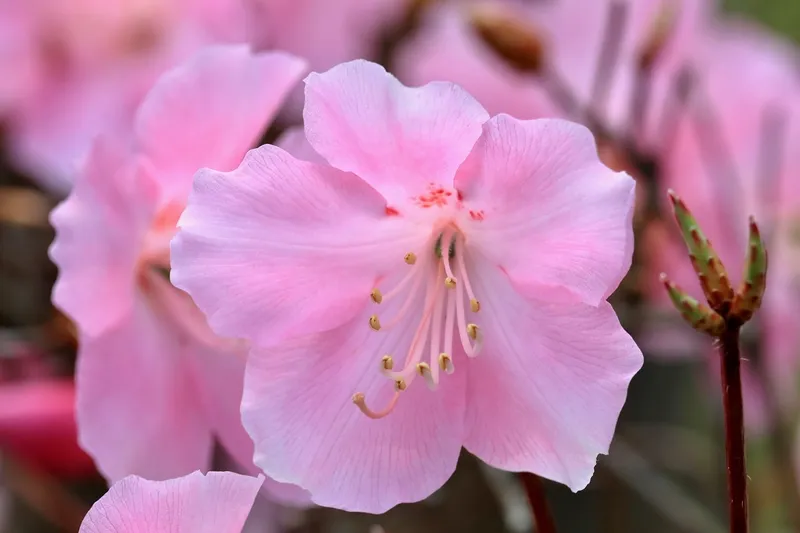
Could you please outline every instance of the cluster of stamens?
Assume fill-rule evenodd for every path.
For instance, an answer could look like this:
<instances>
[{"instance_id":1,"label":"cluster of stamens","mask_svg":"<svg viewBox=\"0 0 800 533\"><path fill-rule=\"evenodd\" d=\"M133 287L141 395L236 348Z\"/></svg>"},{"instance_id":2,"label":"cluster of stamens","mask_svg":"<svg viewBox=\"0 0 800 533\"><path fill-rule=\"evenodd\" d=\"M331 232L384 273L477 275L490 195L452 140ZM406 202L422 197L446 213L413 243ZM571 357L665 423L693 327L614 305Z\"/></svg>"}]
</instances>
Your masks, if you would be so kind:
<instances>
[{"instance_id":1,"label":"cluster of stamens","mask_svg":"<svg viewBox=\"0 0 800 533\"><path fill-rule=\"evenodd\" d=\"M395 317L383 324L376 313L369 317L369 327L378 332L384 332L398 325L412 312L420 290L424 291L424 302L421 318L412 339L401 370L395 370L395 360L391 354L384 355L380 361L379 371L394 382L395 393L387 407L377 412L367 408L364 393L354 394L353 401L366 416L375 419L382 418L392 412L401 393L406 390L417 376L422 377L431 390L437 389L441 372L452 374L455 370L452 355L456 331L464 351L469 358L477 356L482 345L482 331L474 322L469 322L465 302L469 302L470 313L480 312L480 304L473 292L466 269L464 238L457 230L448 228L431 243L432 253L426 253L420 258L412 252L405 254L404 261L412 268L390 292L383 293L378 287L372 290L370 296L373 303L379 305L405 294L405 298ZM429 358L425 362L426 351Z\"/></svg>"}]
</instances>

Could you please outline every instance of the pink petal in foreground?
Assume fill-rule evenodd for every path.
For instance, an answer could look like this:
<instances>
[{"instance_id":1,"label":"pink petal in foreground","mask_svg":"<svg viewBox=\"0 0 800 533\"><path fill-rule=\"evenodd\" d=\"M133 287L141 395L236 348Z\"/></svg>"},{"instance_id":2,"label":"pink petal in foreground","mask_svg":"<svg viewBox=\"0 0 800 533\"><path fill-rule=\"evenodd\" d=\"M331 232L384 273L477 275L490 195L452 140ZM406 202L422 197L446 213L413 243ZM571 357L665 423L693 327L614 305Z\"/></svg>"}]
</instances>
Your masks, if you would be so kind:
<instances>
[{"instance_id":1,"label":"pink petal in foreground","mask_svg":"<svg viewBox=\"0 0 800 533\"><path fill-rule=\"evenodd\" d=\"M191 179L198 168L207 167L227 171L236 167L245 153L266 128L291 88L298 82L306 64L300 59L281 52L254 54L247 45L219 45L205 48L189 60L160 78L137 112L135 129L138 149L152 160L160 182L168 189L167 195L184 203L191 186Z\"/></svg>"},{"instance_id":2,"label":"pink petal in foreground","mask_svg":"<svg viewBox=\"0 0 800 533\"><path fill-rule=\"evenodd\" d=\"M399 503L422 500L441 486L454 471L463 439L464 386L466 374L462 372L444 378L436 391L428 390L412 364L404 380L405 392L395 392L390 378L378 371L384 353L397 356L397 372L411 344L410 326L415 327L420 315L413 314L405 321L380 335L366 326L373 306L368 306L352 321L332 331L291 341L272 349L254 349L249 356L242 409L243 423L257 445L255 461L270 477L302 486L310 492L315 503L353 511L382 513ZM369 408L377 412L395 406L390 415L380 419L368 418L350 402L355 393L361 393ZM397 315L403 303L403 299L385 302L385 316Z\"/></svg>"},{"instance_id":3,"label":"pink petal in foreground","mask_svg":"<svg viewBox=\"0 0 800 533\"><path fill-rule=\"evenodd\" d=\"M115 481L133 473L152 479L166 479L184 474L210 462L212 441L209 424L198 400L192 375L186 372L188 357L186 342L163 325L168 318L154 313L145 299L139 295L127 320L97 337L81 335L81 351L76 372L77 394L77 416L81 446L95 459L99 469L108 479Z\"/></svg>"},{"instance_id":4,"label":"pink petal in foreground","mask_svg":"<svg viewBox=\"0 0 800 533\"><path fill-rule=\"evenodd\" d=\"M306 80L305 128L310 145L334 167L357 174L393 203L407 202L410 197L423 192L429 183L450 187L457 169L481 134L481 126L490 116L464 89L449 83L431 83L422 87L406 87L379 65L363 61L353 61L336 66L324 74L311 73Z\"/></svg>"},{"instance_id":5,"label":"pink petal in foreground","mask_svg":"<svg viewBox=\"0 0 800 533\"><path fill-rule=\"evenodd\" d=\"M279 148L267 145L249 152L238 169L227 174L203 168L196 176L192 195L179 223L180 231L172 242L172 283L188 292L208 317L209 323L216 333L229 337L243 337L263 346L274 344L284 337L334 328L350 319L363 305L384 265L391 264L417 241L426 237L425 228L411 229L402 217L387 216L385 199L357 177L332 168L296 160Z\"/></svg>"},{"instance_id":6,"label":"pink petal in foreground","mask_svg":"<svg viewBox=\"0 0 800 533\"><path fill-rule=\"evenodd\" d=\"M634 201L634 181L627 174L614 172L600 163L592 133L583 126L558 119L521 121L506 115L498 115L485 124L483 135L456 177L456 188L462 192L464 205L474 215L469 223L471 244L506 271L515 283L525 286L540 285L563 287L586 304L597 305L615 289L629 268L633 249L632 216Z\"/></svg>"},{"instance_id":7,"label":"pink petal in foreground","mask_svg":"<svg viewBox=\"0 0 800 533\"><path fill-rule=\"evenodd\" d=\"M81 526L79 533L240 533L262 483L264 477L255 478L227 472L211 472L205 475L195 472L180 478L163 481L149 481L136 476L130 476L116 483L90 509Z\"/></svg>"},{"instance_id":8,"label":"pink petal in foreground","mask_svg":"<svg viewBox=\"0 0 800 533\"><path fill-rule=\"evenodd\" d=\"M565 305L554 303L559 299L544 291L539 298L524 298L505 276L489 264L475 264L475 291L483 296L482 325L485 338L481 355L470 362L465 447L490 465L504 470L532 472L565 484L575 491L583 489L591 479L597 455L607 453L631 377L643 366L642 354L630 336L622 329L612 308L606 301L596 307L578 303Z\"/></svg>"}]
</instances>

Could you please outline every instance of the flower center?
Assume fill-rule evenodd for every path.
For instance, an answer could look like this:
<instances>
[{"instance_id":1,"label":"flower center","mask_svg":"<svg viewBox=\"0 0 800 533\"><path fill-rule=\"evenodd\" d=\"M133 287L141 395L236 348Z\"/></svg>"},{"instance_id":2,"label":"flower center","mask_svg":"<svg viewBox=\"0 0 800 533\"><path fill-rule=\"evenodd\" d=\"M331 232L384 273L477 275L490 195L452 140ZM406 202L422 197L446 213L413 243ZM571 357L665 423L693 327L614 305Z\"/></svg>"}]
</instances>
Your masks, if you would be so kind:
<instances>
[{"instance_id":1,"label":"flower center","mask_svg":"<svg viewBox=\"0 0 800 533\"><path fill-rule=\"evenodd\" d=\"M184 209L184 204L177 202L171 202L158 211L148 233L145 237L139 263L141 268L154 267L165 269L170 269L170 241L177 230L177 222Z\"/></svg>"},{"instance_id":2,"label":"flower center","mask_svg":"<svg viewBox=\"0 0 800 533\"><path fill-rule=\"evenodd\" d=\"M424 299L422 314L400 370L395 370L395 360L392 354L383 355L378 369L387 378L394 382L395 393L388 405L381 411L374 411L367 407L364 393L356 393L352 400L366 416L375 419L383 418L393 411L401 393L409 387L417 376L422 377L431 390L436 390L442 372L452 374L455 370L453 359L453 343L456 336L455 328L464 351L468 357L477 357L482 345L482 333L478 325L468 320L467 301L470 313L474 314L480 312L480 304L474 295L467 271L465 257L465 240L462 234L454 228L448 227L426 246L427 251L420 259L413 253L406 254L404 260L411 269L395 286L385 293L379 288L372 289L371 298L375 304L380 305L397 298L404 298L397 314L383 324L377 313L369 317L369 327L380 333L402 324L410 314L415 314L414 303L419 301L419 291L423 291Z\"/></svg>"}]
</instances>

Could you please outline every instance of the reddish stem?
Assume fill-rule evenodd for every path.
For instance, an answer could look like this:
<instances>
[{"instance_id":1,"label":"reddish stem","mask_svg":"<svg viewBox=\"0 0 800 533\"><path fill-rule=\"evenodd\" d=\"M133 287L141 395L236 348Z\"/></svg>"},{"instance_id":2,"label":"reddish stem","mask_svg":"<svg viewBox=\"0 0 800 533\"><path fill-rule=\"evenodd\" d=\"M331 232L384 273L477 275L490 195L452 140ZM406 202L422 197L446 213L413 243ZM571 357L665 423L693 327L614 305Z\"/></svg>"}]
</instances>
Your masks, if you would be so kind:
<instances>
[{"instance_id":1,"label":"reddish stem","mask_svg":"<svg viewBox=\"0 0 800 533\"><path fill-rule=\"evenodd\" d=\"M730 326L720 337L721 347L721 373L725 430L727 478L729 502L730 533L748 533L747 477L745 463L743 404L741 377L740 373L739 326Z\"/></svg>"},{"instance_id":2,"label":"reddish stem","mask_svg":"<svg viewBox=\"0 0 800 533\"><path fill-rule=\"evenodd\" d=\"M520 478L524 486L532 511L537 533L556 533L556 528L549 505L546 498L544 487L542 480L539 476L524 472L520 474Z\"/></svg>"}]
</instances>

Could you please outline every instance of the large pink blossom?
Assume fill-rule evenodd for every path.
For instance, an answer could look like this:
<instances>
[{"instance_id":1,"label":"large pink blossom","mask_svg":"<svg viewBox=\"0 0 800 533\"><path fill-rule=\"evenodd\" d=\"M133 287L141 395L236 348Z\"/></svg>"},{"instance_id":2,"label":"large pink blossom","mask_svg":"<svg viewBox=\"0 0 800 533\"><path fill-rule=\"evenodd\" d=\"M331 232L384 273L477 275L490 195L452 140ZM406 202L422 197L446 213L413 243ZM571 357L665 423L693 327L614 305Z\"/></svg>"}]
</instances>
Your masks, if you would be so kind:
<instances>
[{"instance_id":1,"label":"large pink blossom","mask_svg":"<svg viewBox=\"0 0 800 533\"><path fill-rule=\"evenodd\" d=\"M116 483L89 510L78 533L241 533L243 527L263 481L263 477L255 478L228 472L211 472L204 475L199 472L194 472L181 478L164 481L149 481L136 476L130 476Z\"/></svg>"},{"instance_id":2,"label":"large pink blossom","mask_svg":"<svg viewBox=\"0 0 800 533\"><path fill-rule=\"evenodd\" d=\"M709 28L689 64L694 72L694 88L684 108L676 111L676 128L673 142L662 154L663 184L676 190L691 208L722 259L735 283L740 283L745 260L748 216L754 215L766 237L770 258L768 285L762 309L757 316L760 353L767 376L785 400L795 397L800 349L800 306L800 249L797 238L797 222L800 218L800 154L792 148L800 142L800 82L796 74L797 52L791 46L750 25L735 21L723 21ZM656 282L659 271L665 271L694 296L701 299L702 293L683 246L670 229L653 233L648 254L653 267L649 276L654 293L664 299L663 288ZM759 413L753 412L752 420L758 425ZM746 326L745 337L754 333ZM749 363L744 370L753 370Z\"/></svg>"},{"instance_id":3,"label":"large pink blossom","mask_svg":"<svg viewBox=\"0 0 800 533\"><path fill-rule=\"evenodd\" d=\"M692 0L671 3L658 0L617 1L613 0L568 0L533 2L522 0L449 0L431 9L413 38L401 48L396 59L397 73L402 80L416 84L434 80L449 80L460 84L473 94L491 113L508 113L522 119L557 116L584 119L588 109L620 134L633 134L640 138L643 132L633 131L634 94L639 88L636 82L640 55L659 21L669 26L663 48L650 78L648 103L644 107L644 123L648 130L656 129L677 68L686 52L694 43L697 24L705 18L711 2L704 0ZM526 25L537 35L542 46L542 62L550 72L554 73L580 109L566 109L547 83L529 74L518 73L485 44L470 26L469 15L480 12L504 14ZM616 52L603 55L603 49Z\"/></svg>"},{"instance_id":4,"label":"large pink blossom","mask_svg":"<svg viewBox=\"0 0 800 533\"><path fill-rule=\"evenodd\" d=\"M627 270L631 261L634 182L628 175L612 172L599 162L593 138L585 127L560 120L520 121L503 114L493 118L459 86L442 82L409 89L372 62L356 61L307 77L304 118L308 145L288 143L303 152L301 160L272 145L252 150L235 171L200 170L173 244L173 282L191 294L218 334L248 338L256 344L248 361L242 410L245 425L256 444L256 462L269 476L307 488L317 504L379 513L401 502L420 500L442 485L454 469L462 445L493 466L514 471L532 471L580 490L589 482L598 453L606 454L629 381L643 361L639 350L620 325L606 300Z\"/></svg>"},{"instance_id":5,"label":"large pink blossom","mask_svg":"<svg viewBox=\"0 0 800 533\"><path fill-rule=\"evenodd\" d=\"M113 481L132 473L159 480L209 466L214 436L245 466L252 465L253 444L242 428L239 415L246 345L214 337L188 296L168 283L166 271L169 267L169 244L178 218L185 205L194 171L204 165L233 169L244 153L257 139L305 68L301 60L283 53L253 54L246 45L209 47L162 77L138 110L130 145L108 136L98 139L69 198L52 213L57 236L50 253L60 270L53 300L75 320L81 335L77 370L79 431L82 444L95 459L102 472Z\"/></svg>"},{"instance_id":6,"label":"large pink blossom","mask_svg":"<svg viewBox=\"0 0 800 533\"><path fill-rule=\"evenodd\" d=\"M10 152L14 162L44 184L58 191L67 191L96 134L113 130L118 134L129 131L137 107L159 76L206 44L245 40L244 10L237 2L226 0L25 0L0 0L0 117L5 123Z\"/></svg>"}]
</instances>

